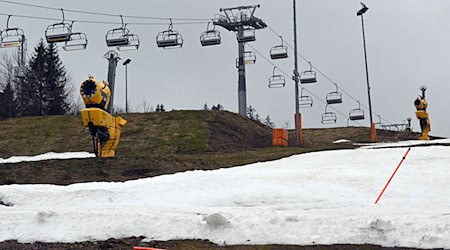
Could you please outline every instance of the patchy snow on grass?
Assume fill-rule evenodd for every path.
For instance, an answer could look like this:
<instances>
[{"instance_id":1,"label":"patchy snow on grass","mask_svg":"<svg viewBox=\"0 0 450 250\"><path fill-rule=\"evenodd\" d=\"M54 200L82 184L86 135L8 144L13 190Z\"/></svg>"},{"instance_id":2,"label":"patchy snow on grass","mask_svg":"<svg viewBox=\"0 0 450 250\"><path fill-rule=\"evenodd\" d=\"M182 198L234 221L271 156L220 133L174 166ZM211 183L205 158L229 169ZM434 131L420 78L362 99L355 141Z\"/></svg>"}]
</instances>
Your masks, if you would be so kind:
<instances>
[{"instance_id":1,"label":"patchy snow on grass","mask_svg":"<svg viewBox=\"0 0 450 250\"><path fill-rule=\"evenodd\" d=\"M23 162L38 161L56 159L65 159L86 158L90 158L95 157L95 154L86 152L69 152L61 153L49 152L44 154L33 156L13 156L9 158L6 159L0 158L0 164L5 163L16 163Z\"/></svg>"},{"instance_id":2,"label":"patchy snow on grass","mask_svg":"<svg viewBox=\"0 0 450 250\"><path fill-rule=\"evenodd\" d=\"M0 241L15 240L22 242L71 242L142 236L150 240L191 239L206 239L219 244L285 244L301 245L322 244L374 244L389 247L441 248L450 249L450 170L450 146L413 147L377 205L374 202L407 149L403 148L358 149L317 152L293 156L275 161L258 163L238 167L206 171L191 171L124 182L79 183L67 186L47 185L0 185L0 199L4 205L0 205Z\"/></svg>"}]
</instances>

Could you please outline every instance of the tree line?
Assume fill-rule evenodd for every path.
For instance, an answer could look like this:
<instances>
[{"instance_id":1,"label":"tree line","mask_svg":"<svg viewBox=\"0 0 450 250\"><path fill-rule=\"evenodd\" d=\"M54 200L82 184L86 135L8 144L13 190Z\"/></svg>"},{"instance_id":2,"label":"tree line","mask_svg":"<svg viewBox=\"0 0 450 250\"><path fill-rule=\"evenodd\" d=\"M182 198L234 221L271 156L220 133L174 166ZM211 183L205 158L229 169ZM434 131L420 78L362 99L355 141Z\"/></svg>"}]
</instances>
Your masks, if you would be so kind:
<instances>
[{"instance_id":1,"label":"tree line","mask_svg":"<svg viewBox=\"0 0 450 250\"><path fill-rule=\"evenodd\" d=\"M18 65L19 59L4 54L0 66L0 118L28 116L61 115L71 113L73 109L70 98L70 93L72 89L67 72L59 56L56 44L51 43L47 44L41 39L34 49L33 53L25 65Z\"/></svg>"}]
</instances>

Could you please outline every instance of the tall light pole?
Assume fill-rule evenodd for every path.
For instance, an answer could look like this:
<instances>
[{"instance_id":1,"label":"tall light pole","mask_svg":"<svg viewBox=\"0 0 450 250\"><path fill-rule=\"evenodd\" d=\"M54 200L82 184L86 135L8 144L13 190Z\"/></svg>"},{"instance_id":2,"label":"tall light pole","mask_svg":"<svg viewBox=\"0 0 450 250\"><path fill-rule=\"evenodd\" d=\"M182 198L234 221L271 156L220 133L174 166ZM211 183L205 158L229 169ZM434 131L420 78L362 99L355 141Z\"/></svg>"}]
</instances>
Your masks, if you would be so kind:
<instances>
[{"instance_id":1,"label":"tall light pole","mask_svg":"<svg viewBox=\"0 0 450 250\"><path fill-rule=\"evenodd\" d=\"M128 82L128 72L127 67L128 65L131 61L131 59L126 59L128 60L124 61L123 65L125 66L125 112L128 113L128 100L127 96L128 96L127 92L128 86L127 88Z\"/></svg>"},{"instance_id":2,"label":"tall light pole","mask_svg":"<svg viewBox=\"0 0 450 250\"><path fill-rule=\"evenodd\" d=\"M367 54L365 38L365 34L364 23L363 14L367 12L368 8L365 4L361 2L362 8L357 12L357 16L361 16L362 29L363 41L364 50L365 64L366 75L367 87L368 94L369 112L371 131L371 141L376 143L377 139L377 138L375 126L373 122L372 110L371 99L370 91L369 76L368 69Z\"/></svg>"}]
</instances>

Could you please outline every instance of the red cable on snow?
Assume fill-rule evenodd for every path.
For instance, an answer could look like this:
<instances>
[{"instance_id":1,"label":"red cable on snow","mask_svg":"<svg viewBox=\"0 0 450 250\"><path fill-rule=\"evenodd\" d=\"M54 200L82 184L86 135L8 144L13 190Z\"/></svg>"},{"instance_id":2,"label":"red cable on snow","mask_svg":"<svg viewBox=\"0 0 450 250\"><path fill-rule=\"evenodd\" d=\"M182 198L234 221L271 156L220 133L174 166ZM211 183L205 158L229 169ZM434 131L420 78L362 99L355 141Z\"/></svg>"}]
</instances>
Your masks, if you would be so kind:
<instances>
[{"instance_id":1,"label":"red cable on snow","mask_svg":"<svg viewBox=\"0 0 450 250\"><path fill-rule=\"evenodd\" d=\"M382 191L379 195L375 202L376 205L377 203L380 199L383 194L391 181L399 168L403 162L406 158L406 157L408 154L411 148L408 148L407 152L405 154L400 162L394 172L391 176L390 178L384 187Z\"/></svg>"}]
</instances>

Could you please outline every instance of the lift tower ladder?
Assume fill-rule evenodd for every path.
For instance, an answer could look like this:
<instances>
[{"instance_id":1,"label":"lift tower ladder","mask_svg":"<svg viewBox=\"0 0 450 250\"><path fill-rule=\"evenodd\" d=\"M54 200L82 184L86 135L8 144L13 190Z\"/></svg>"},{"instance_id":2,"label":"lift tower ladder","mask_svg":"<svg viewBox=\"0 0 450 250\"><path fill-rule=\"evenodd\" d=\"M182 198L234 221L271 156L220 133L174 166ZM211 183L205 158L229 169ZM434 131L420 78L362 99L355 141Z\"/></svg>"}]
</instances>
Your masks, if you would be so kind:
<instances>
[{"instance_id":1,"label":"lift tower ladder","mask_svg":"<svg viewBox=\"0 0 450 250\"><path fill-rule=\"evenodd\" d=\"M247 112L246 93L245 64L244 60L245 44L247 42L251 42L256 40L255 34L255 30L263 29L267 27L266 23L260 19L254 16L255 10L261 6L259 5L253 5L251 6L242 6L230 8L223 8L219 11L223 14L216 15L213 24L220 26L229 31L235 32L237 36L239 56L238 63L238 96L239 114L245 116Z\"/></svg>"}]
</instances>

